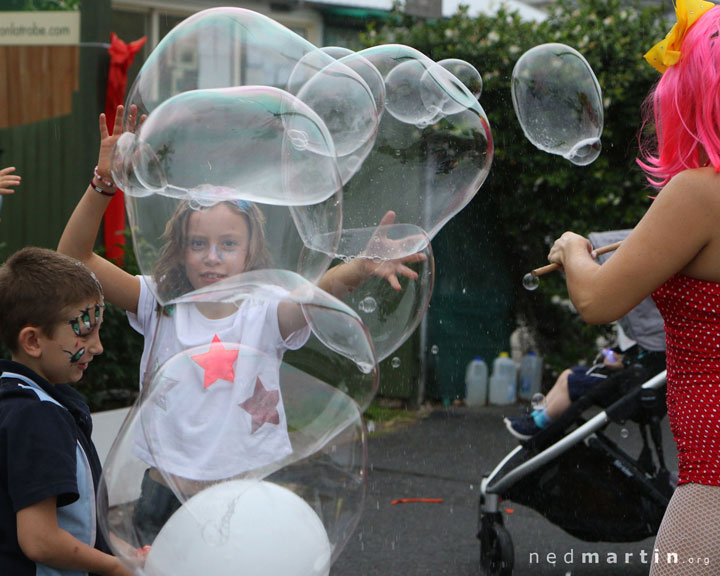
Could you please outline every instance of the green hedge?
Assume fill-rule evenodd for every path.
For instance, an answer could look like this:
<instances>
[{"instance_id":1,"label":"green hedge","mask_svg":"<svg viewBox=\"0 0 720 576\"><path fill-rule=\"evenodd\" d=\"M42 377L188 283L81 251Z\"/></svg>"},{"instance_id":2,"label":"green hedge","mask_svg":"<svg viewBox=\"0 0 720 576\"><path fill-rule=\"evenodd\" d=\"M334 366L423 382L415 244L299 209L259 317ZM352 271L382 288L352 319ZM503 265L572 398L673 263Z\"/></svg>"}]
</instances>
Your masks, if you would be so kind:
<instances>
[{"instance_id":1,"label":"green hedge","mask_svg":"<svg viewBox=\"0 0 720 576\"><path fill-rule=\"evenodd\" d=\"M550 243L567 229L582 233L633 227L649 205L647 181L635 163L641 104L659 74L643 60L643 54L668 32L661 7L617 0L561 0L551 8L549 17L544 23L523 22L517 14L501 10L494 16L469 17L465 8L449 19L425 21L396 12L381 29L372 28L364 36L365 46L389 43L408 44L436 60L458 58L472 63L481 73L484 84L480 102L489 117L494 138L495 156L492 171L480 192L465 210L472 211L479 202L487 205L482 212L496 214L501 226L494 226L505 250L505 264L517 279L512 294L516 317L524 319L535 333L546 363L558 370L594 353L595 339L603 330L585 325L575 312L562 304L568 298L561 275L544 276L539 289L530 293L522 288L520 279L528 271L545 263ZM513 67L518 58L531 47L548 42L565 43L581 52L594 70L603 91L605 120L601 156L589 166L577 167L560 157L540 152L524 136L513 109L510 87ZM482 254L477 254L478 267L482 267Z\"/></svg>"}]
</instances>

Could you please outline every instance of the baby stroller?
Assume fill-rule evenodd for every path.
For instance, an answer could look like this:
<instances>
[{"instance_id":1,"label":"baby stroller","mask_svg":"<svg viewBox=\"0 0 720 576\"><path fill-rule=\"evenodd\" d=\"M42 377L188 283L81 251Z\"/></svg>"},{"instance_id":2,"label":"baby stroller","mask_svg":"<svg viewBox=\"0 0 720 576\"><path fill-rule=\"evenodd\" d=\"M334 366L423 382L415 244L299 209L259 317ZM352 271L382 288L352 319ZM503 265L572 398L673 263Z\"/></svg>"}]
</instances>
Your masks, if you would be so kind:
<instances>
[{"instance_id":1,"label":"baby stroller","mask_svg":"<svg viewBox=\"0 0 720 576\"><path fill-rule=\"evenodd\" d=\"M665 371L653 375L641 364L634 364L601 381L578 399L553 423L515 448L482 480L480 490L478 537L480 544L480 563L483 574L509 576L513 572L514 555L511 535L504 525L500 505L504 499L532 508L574 537L591 542L636 542L655 535L676 485L676 480L666 467L662 444L661 422L666 413L665 393L666 387ZM642 304L623 319L622 326L639 343L647 336L656 337L658 328L663 331L662 319L650 300ZM638 425L643 445L638 456L632 457L604 433L610 422ZM623 238L629 231L590 235L592 245L599 247Z\"/></svg>"}]
</instances>

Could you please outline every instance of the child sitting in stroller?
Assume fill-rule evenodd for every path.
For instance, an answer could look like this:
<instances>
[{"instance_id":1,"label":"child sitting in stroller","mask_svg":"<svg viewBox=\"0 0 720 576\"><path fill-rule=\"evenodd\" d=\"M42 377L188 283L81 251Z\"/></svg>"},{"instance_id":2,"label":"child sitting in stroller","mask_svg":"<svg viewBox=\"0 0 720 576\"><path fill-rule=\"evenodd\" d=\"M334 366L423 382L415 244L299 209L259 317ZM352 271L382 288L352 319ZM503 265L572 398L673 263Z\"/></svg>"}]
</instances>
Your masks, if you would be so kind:
<instances>
[{"instance_id":1,"label":"child sitting in stroller","mask_svg":"<svg viewBox=\"0 0 720 576\"><path fill-rule=\"evenodd\" d=\"M543 407L535 409L531 414L525 416L504 418L507 429L512 435L521 440L526 440L537 434L556 420L570 407L571 403L585 394L598 383L628 367L639 365L646 369L650 376L665 370L665 343L664 322L654 302L648 297L616 323L617 338L616 347L603 349L591 366L577 366L564 370L546 396ZM624 239L631 230L616 231L590 234L589 238L594 246L602 246ZM598 257L602 262L610 257L610 253Z\"/></svg>"},{"instance_id":2,"label":"child sitting in stroller","mask_svg":"<svg viewBox=\"0 0 720 576\"><path fill-rule=\"evenodd\" d=\"M559 376L553 386L545 397L543 406L535 409L530 415L504 418L505 425L511 434L521 440L527 440L545 428L561 416L573 402L582 396L598 383L627 367L639 364L654 374L664 369L665 357L664 351L651 351L643 348L633 341L629 341L630 348L625 348L624 340L629 340L618 324L618 344L612 348L603 348L591 366L580 365L564 370Z\"/></svg>"}]
</instances>

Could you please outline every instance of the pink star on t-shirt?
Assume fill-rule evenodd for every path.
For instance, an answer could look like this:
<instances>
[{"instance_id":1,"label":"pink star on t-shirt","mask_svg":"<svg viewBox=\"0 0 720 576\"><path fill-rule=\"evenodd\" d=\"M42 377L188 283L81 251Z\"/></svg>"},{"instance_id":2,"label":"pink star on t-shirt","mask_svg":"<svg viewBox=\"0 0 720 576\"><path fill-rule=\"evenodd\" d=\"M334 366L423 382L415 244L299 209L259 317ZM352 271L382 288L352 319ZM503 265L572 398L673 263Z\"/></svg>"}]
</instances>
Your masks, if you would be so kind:
<instances>
[{"instance_id":1,"label":"pink star on t-shirt","mask_svg":"<svg viewBox=\"0 0 720 576\"><path fill-rule=\"evenodd\" d=\"M252 423L251 434L253 434L266 423L279 424L280 420L277 408L279 401L279 391L275 390L269 391L265 389L260 379L257 378L253 394L254 395L238 405L251 415Z\"/></svg>"},{"instance_id":2,"label":"pink star on t-shirt","mask_svg":"<svg viewBox=\"0 0 720 576\"><path fill-rule=\"evenodd\" d=\"M215 334L208 352L203 353L191 356L191 359L201 366L205 370L203 386L205 390L219 379L226 380L230 382L234 382L235 377L233 365L238 356L238 350L225 349L217 334Z\"/></svg>"}]
</instances>

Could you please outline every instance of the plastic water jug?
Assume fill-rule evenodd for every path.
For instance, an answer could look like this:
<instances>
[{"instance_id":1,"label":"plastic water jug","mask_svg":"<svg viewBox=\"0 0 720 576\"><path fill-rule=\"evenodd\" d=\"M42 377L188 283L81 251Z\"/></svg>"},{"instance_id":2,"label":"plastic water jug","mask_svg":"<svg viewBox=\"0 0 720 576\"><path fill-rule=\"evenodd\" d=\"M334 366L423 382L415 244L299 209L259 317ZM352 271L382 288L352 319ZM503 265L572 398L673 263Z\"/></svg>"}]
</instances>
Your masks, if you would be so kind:
<instances>
[{"instance_id":1,"label":"plastic water jug","mask_svg":"<svg viewBox=\"0 0 720 576\"><path fill-rule=\"evenodd\" d=\"M522 357L520 365L518 392L518 396L524 400L531 400L534 395L540 392L542 381L542 360L534 351L530 351Z\"/></svg>"},{"instance_id":2,"label":"plastic water jug","mask_svg":"<svg viewBox=\"0 0 720 576\"><path fill-rule=\"evenodd\" d=\"M468 363L465 376L465 383L466 389L465 402L467 406L483 406L487 404L488 388L488 369L487 365L481 357L475 357L472 361Z\"/></svg>"},{"instance_id":3,"label":"plastic water jug","mask_svg":"<svg viewBox=\"0 0 720 576\"><path fill-rule=\"evenodd\" d=\"M517 381L517 368L515 363L509 356L508 352L500 352L499 356L493 361L493 366L489 389L489 400L490 404L502 405L514 403L517 399L516 391Z\"/></svg>"}]
</instances>

